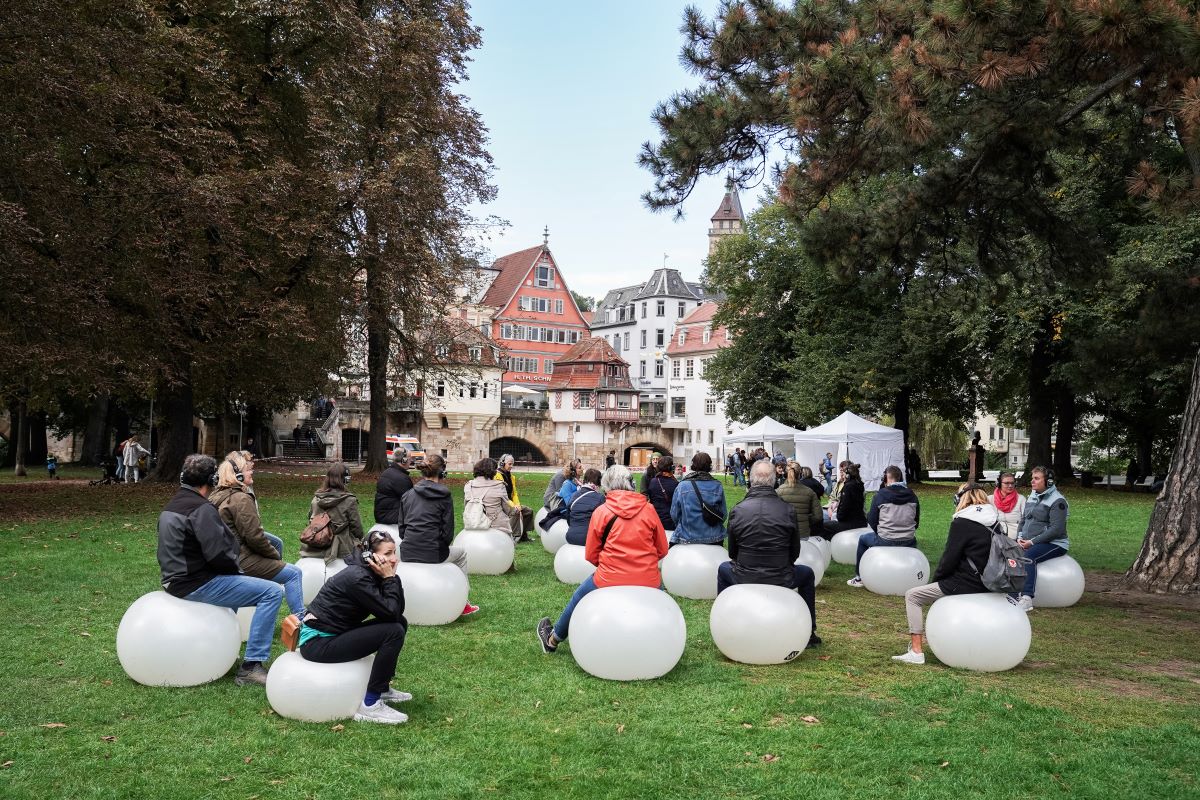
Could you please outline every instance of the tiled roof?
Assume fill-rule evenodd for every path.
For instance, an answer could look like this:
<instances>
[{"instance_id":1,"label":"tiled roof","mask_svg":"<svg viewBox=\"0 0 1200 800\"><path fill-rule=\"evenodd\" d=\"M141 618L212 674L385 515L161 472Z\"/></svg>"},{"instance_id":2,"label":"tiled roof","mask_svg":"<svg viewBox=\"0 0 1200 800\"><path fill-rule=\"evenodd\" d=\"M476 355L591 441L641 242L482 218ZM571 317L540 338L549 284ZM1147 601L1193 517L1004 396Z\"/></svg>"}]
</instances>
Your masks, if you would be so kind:
<instances>
[{"instance_id":1,"label":"tiled roof","mask_svg":"<svg viewBox=\"0 0 1200 800\"><path fill-rule=\"evenodd\" d=\"M678 270L670 268L661 268L654 271L651 277L643 286L636 299L665 296L674 297L682 297L690 299L699 297L682 278Z\"/></svg>"},{"instance_id":2,"label":"tiled roof","mask_svg":"<svg viewBox=\"0 0 1200 800\"><path fill-rule=\"evenodd\" d=\"M584 337L555 361L556 367L574 363L593 363L616 364L628 366L628 362L623 359L603 337Z\"/></svg>"},{"instance_id":3,"label":"tiled roof","mask_svg":"<svg viewBox=\"0 0 1200 800\"><path fill-rule=\"evenodd\" d=\"M601 337L588 337L583 339L557 360L548 388L555 390L572 389L603 389L617 391L636 392L629 378L628 363ZM617 366L617 375L609 375L610 366ZM594 365L596 369L586 370L586 365Z\"/></svg>"},{"instance_id":4,"label":"tiled roof","mask_svg":"<svg viewBox=\"0 0 1200 800\"><path fill-rule=\"evenodd\" d=\"M716 326L712 328L708 342L704 342L703 331L712 324L712 320L719 307L716 303L706 302L695 309L676 325L666 349L667 357L676 357L700 353L714 352L728 345L725 326ZM685 332L685 342L679 345L678 337L681 330Z\"/></svg>"},{"instance_id":5,"label":"tiled roof","mask_svg":"<svg viewBox=\"0 0 1200 800\"><path fill-rule=\"evenodd\" d=\"M502 308L507 305L538 258L545 249L543 245L540 245L500 257L490 267L499 272L482 298L482 304Z\"/></svg>"},{"instance_id":6,"label":"tiled roof","mask_svg":"<svg viewBox=\"0 0 1200 800\"><path fill-rule=\"evenodd\" d=\"M711 218L712 221L729 220L735 220L744 221L744 218L739 198L736 190L731 187L727 191L722 200L720 205L717 210Z\"/></svg>"},{"instance_id":7,"label":"tiled roof","mask_svg":"<svg viewBox=\"0 0 1200 800\"><path fill-rule=\"evenodd\" d=\"M591 323L592 327L615 324L629 324L634 320L629 318L623 321L605 322L606 309L614 308L631 303L641 289L644 284L639 284L609 291L603 299L596 307L593 313Z\"/></svg>"}]
</instances>

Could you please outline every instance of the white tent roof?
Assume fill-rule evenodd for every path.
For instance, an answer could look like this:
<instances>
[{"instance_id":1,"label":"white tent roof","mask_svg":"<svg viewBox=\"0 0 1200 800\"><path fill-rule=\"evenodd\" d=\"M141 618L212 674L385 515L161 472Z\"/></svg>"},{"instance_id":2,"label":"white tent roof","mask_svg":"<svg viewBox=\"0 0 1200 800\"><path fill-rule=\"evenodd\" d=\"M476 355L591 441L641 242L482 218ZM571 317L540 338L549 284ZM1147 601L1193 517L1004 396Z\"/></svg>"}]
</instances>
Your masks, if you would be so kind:
<instances>
[{"instance_id":1,"label":"white tent roof","mask_svg":"<svg viewBox=\"0 0 1200 800\"><path fill-rule=\"evenodd\" d=\"M874 423L860 417L849 411L845 411L835 419L816 427L803 431L798 431L797 434L807 439L830 439L842 442L855 441L876 441L893 439L899 430Z\"/></svg>"},{"instance_id":2,"label":"white tent roof","mask_svg":"<svg viewBox=\"0 0 1200 800\"><path fill-rule=\"evenodd\" d=\"M803 432L779 422L768 416L765 416L757 422L733 435L725 437L724 443L770 442L779 441L793 441L795 436Z\"/></svg>"},{"instance_id":3,"label":"white tent roof","mask_svg":"<svg viewBox=\"0 0 1200 800\"><path fill-rule=\"evenodd\" d=\"M834 463L849 459L861 465L861 476L868 491L877 490L885 468L890 465L903 466L903 432L865 420L848 410L833 420L805 431L798 431L794 437L797 461L815 470L826 452L834 453Z\"/></svg>"}]
</instances>

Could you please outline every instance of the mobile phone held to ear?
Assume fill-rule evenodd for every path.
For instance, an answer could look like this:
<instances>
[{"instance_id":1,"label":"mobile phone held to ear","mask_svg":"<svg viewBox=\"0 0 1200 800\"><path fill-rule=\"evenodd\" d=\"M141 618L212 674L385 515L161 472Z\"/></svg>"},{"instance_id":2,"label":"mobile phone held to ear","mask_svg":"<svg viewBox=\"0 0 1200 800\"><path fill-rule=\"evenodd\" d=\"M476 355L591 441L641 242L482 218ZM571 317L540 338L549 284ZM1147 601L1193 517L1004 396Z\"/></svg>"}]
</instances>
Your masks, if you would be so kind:
<instances>
[{"instance_id":1,"label":"mobile phone held to ear","mask_svg":"<svg viewBox=\"0 0 1200 800\"><path fill-rule=\"evenodd\" d=\"M378 563L374 555L371 551L367 550L362 550L362 556L364 563L368 566L374 565Z\"/></svg>"}]
</instances>

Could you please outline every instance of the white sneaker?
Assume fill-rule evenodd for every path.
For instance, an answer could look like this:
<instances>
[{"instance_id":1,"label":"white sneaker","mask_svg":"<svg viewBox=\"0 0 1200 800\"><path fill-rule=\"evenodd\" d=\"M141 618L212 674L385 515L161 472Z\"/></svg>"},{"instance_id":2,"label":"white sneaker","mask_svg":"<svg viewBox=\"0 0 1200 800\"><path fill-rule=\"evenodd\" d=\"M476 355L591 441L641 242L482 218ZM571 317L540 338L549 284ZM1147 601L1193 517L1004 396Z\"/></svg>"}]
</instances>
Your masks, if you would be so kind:
<instances>
[{"instance_id":1,"label":"white sneaker","mask_svg":"<svg viewBox=\"0 0 1200 800\"><path fill-rule=\"evenodd\" d=\"M413 699L413 695L409 693L390 688L380 696L380 700L385 703L406 702Z\"/></svg>"},{"instance_id":2,"label":"white sneaker","mask_svg":"<svg viewBox=\"0 0 1200 800\"><path fill-rule=\"evenodd\" d=\"M359 721L389 724L400 724L408 721L408 716L388 706L383 702L377 702L373 705L361 704L354 716L354 721Z\"/></svg>"},{"instance_id":3,"label":"white sneaker","mask_svg":"<svg viewBox=\"0 0 1200 800\"><path fill-rule=\"evenodd\" d=\"M1016 604L1019 609L1027 613L1031 612L1034 609L1033 600L1029 595L1022 595Z\"/></svg>"},{"instance_id":4,"label":"white sneaker","mask_svg":"<svg viewBox=\"0 0 1200 800\"><path fill-rule=\"evenodd\" d=\"M858 588L862 588L864 584L861 578L857 576L847 580L846 584L851 587Z\"/></svg>"},{"instance_id":5,"label":"white sneaker","mask_svg":"<svg viewBox=\"0 0 1200 800\"><path fill-rule=\"evenodd\" d=\"M905 654L893 656L891 660L899 662L916 665L923 665L925 662L924 654L915 652L910 649Z\"/></svg>"}]
</instances>

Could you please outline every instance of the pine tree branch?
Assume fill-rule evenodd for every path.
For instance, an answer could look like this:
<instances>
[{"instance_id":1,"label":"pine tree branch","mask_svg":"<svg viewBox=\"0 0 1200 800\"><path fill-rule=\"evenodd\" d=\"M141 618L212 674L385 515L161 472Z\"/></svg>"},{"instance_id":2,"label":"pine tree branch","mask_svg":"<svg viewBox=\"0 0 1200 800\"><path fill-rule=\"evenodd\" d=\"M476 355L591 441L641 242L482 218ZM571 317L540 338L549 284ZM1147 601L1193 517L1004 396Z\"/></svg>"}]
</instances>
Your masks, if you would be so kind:
<instances>
[{"instance_id":1,"label":"pine tree branch","mask_svg":"<svg viewBox=\"0 0 1200 800\"><path fill-rule=\"evenodd\" d=\"M1116 87L1145 71L1149 65L1149 58L1141 63L1133 65L1127 68L1103 83L1090 93L1086 98L1063 114L1056 121L1056 127L1062 127L1087 110L1104 97Z\"/></svg>"}]
</instances>

